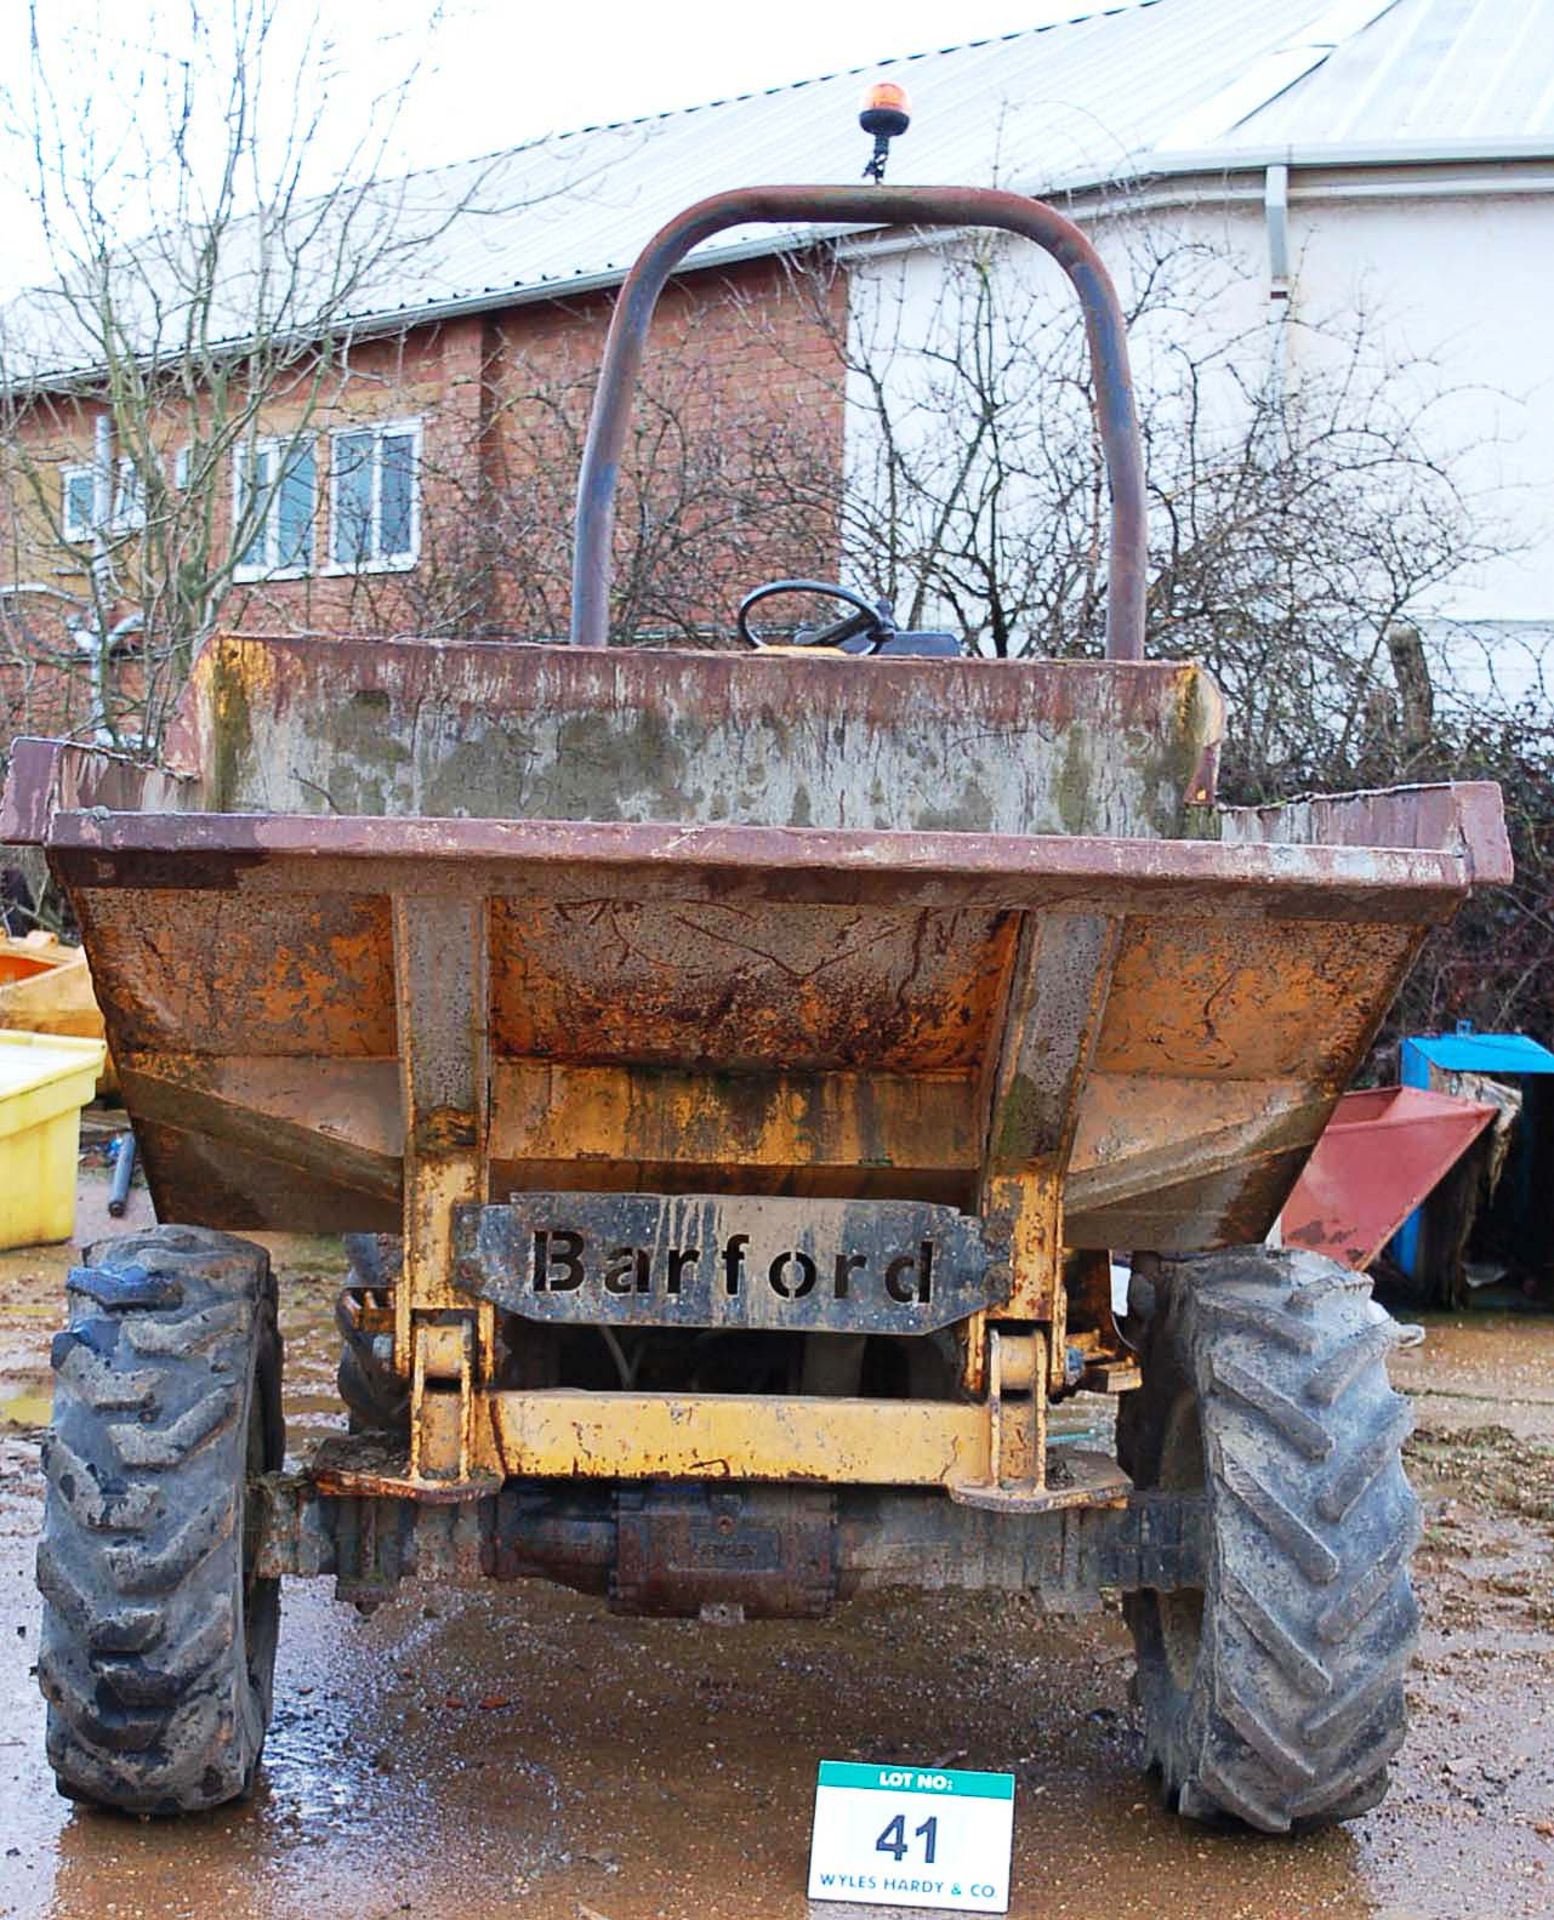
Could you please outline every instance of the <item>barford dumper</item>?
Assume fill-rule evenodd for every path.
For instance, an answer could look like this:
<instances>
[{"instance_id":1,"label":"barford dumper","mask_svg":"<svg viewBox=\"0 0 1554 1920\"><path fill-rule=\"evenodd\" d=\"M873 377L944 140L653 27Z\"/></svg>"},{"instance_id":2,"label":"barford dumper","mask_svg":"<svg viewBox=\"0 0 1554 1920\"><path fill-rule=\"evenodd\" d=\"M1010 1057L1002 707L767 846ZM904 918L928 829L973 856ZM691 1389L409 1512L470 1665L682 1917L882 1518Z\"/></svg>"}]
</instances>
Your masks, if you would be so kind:
<instances>
[{"instance_id":1,"label":"barford dumper","mask_svg":"<svg viewBox=\"0 0 1554 1920\"><path fill-rule=\"evenodd\" d=\"M871 1586L1040 1591L1055 1605L1119 1589L1134 1633L1147 1753L1180 1811L1278 1831L1345 1818L1377 1802L1402 1731L1418 1515L1399 1458L1409 1419L1384 1370L1394 1332L1359 1276L1314 1253L1260 1244L1428 931L1510 866L1496 788L1444 785L1243 811L1214 804L1221 696L1197 665L1145 661L1143 472L1117 299L1090 244L1051 208L1003 192L875 187L735 191L682 214L646 250L619 297L580 488L572 645L219 636L202 651L161 765L61 743L18 743L4 803L7 836L42 847L78 918L162 1226L93 1249L70 1277L40 1562L49 1754L66 1793L146 1814L209 1807L251 1788L270 1710L281 1575L323 1575L362 1607L409 1579L554 1578L632 1614L810 1617ZM649 317L664 280L699 240L755 222L1002 228L1049 250L1083 301L1112 499L1107 658L1009 661L954 656L858 596L803 646L696 652L606 646L615 481ZM352 1422L297 1472L284 1471L275 1286L251 1229L356 1235L341 1374ZM1078 1391L1117 1397L1117 1455L1049 1444L1048 1408ZM1113 1313L1112 1263L1132 1269L1127 1313Z\"/></svg>"}]
</instances>

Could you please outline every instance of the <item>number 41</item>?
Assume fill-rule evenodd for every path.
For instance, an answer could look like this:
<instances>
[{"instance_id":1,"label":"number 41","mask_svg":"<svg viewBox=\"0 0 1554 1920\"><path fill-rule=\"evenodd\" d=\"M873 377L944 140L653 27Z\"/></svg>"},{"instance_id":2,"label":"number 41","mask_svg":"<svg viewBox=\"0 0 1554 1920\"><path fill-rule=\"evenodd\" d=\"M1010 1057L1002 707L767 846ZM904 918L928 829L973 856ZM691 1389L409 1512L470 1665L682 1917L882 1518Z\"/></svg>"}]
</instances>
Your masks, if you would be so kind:
<instances>
[{"instance_id":1,"label":"number 41","mask_svg":"<svg viewBox=\"0 0 1554 1920\"><path fill-rule=\"evenodd\" d=\"M876 1841L876 1851L891 1854L898 1865L910 1850L905 1831L905 1815L899 1814L892 1819ZM929 1817L915 1831L912 1837L924 1839L924 1865L934 1865L936 1856L937 1817Z\"/></svg>"}]
</instances>

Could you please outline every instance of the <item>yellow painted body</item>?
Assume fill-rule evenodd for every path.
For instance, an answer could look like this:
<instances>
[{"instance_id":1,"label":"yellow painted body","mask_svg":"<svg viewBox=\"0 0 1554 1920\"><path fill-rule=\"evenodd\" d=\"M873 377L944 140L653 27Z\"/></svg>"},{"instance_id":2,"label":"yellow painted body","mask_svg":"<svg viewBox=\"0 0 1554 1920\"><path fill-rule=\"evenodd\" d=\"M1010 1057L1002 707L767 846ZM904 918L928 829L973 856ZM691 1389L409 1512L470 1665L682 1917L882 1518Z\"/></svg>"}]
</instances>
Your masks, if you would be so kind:
<instances>
[{"instance_id":1,"label":"yellow painted body","mask_svg":"<svg viewBox=\"0 0 1554 1920\"><path fill-rule=\"evenodd\" d=\"M732 1395L596 1393L554 1390L524 1394L500 1393L485 1397L489 1421L481 1463L507 1474L543 1477L786 1481L950 1487L987 1482L993 1470L988 1408L972 1403ZM1014 1446L1004 1464L1006 1474L1023 1476L1031 1471L1030 1449Z\"/></svg>"}]
</instances>

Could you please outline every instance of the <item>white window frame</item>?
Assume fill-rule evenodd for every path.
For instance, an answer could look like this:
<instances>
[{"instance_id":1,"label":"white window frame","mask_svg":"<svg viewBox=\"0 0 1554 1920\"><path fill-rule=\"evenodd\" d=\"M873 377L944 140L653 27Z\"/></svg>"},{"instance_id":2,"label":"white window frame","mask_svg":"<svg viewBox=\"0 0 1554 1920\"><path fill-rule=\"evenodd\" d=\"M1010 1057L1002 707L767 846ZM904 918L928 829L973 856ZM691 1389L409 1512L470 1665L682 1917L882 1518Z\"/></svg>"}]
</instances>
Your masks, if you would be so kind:
<instances>
[{"instance_id":1,"label":"white window frame","mask_svg":"<svg viewBox=\"0 0 1554 1920\"><path fill-rule=\"evenodd\" d=\"M386 420L368 420L346 423L330 430L329 517L327 560L320 572L327 577L412 571L419 563L421 521L423 422L419 416ZM381 442L388 437L407 437L412 441L409 552L385 557L375 552L357 562L339 561L335 556L335 539L339 521L339 465L336 455L337 443L348 436L373 436L371 513L373 544L375 549L381 535Z\"/></svg>"},{"instance_id":2,"label":"white window frame","mask_svg":"<svg viewBox=\"0 0 1554 1920\"><path fill-rule=\"evenodd\" d=\"M249 462L269 453L284 462L286 458L310 450L314 461L312 514L309 524L306 556L300 564L285 567L274 563L279 546L280 482L273 482L263 524L264 559L256 564L234 563L232 579L240 583L307 578L316 572L319 490L317 436L310 434L261 436L233 450L231 497L232 505L232 537L235 546L241 512L244 474Z\"/></svg>"},{"instance_id":3,"label":"white window frame","mask_svg":"<svg viewBox=\"0 0 1554 1920\"><path fill-rule=\"evenodd\" d=\"M61 469L61 530L64 540L71 544L87 544L100 531L110 537L141 530L147 522L143 487L136 487L139 477L132 457L120 454L114 463L111 505L106 525L100 530L90 516L84 521L76 520L70 510L71 483L84 480L90 488L95 505L98 474L96 465L88 462L69 465Z\"/></svg>"}]
</instances>

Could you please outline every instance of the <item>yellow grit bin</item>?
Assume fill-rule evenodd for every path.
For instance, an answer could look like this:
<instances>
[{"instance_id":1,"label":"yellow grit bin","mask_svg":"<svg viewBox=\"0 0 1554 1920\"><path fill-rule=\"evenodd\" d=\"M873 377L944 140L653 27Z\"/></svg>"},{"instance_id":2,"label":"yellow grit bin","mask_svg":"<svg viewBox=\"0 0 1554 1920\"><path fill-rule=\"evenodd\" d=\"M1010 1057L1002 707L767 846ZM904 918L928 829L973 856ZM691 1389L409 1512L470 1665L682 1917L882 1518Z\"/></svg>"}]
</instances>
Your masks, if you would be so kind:
<instances>
[{"instance_id":1,"label":"yellow grit bin","mask_svg":"<svg viewBox=\"0 0 1554 1920\"><path fill-rule=\"evenodd\" d=\"M73 1233L81 1109L91 1101L107 1050L102 1040L0 1030L0 1250L67 1240Z\"/></svg>"}]
</instances>

